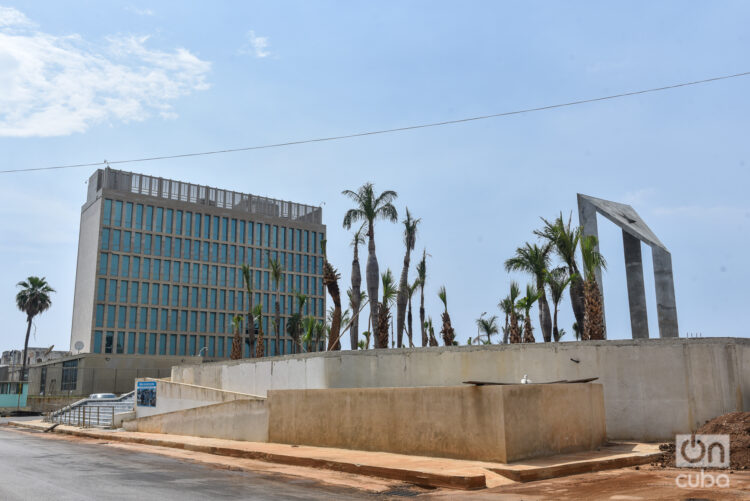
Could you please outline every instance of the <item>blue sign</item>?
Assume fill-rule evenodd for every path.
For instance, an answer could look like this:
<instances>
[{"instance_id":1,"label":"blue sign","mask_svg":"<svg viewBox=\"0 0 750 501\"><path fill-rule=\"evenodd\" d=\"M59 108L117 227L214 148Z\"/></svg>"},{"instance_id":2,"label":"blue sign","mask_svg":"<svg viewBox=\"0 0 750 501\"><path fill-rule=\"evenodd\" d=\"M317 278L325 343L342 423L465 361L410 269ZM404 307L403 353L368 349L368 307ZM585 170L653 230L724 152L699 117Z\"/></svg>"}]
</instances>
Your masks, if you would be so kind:
<instances>
[{"instance_id":1,"label":"blue sign","mask_svg":"<svg viewBox=\"0 0 750 501\"><path fill-rule=\"evenodd\" d=\"M157 383L154 381L138 381L136 387L136 405L143 407L156 407L156 389Z\"/></svg>"}]
</instances>

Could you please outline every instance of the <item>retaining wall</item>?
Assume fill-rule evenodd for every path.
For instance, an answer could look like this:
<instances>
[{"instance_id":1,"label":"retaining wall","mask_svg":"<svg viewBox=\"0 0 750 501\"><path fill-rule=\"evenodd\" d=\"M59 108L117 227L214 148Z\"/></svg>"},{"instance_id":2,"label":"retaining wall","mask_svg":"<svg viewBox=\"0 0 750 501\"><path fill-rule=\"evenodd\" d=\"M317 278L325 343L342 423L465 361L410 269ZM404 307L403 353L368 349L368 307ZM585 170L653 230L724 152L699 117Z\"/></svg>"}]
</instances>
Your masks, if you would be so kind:
<instances>
[{"instance_id":1,"label":"retaining wall","mask_svg":"<svg viewBox=\"0 0 750 501\"><path fill-rule=\"evenodd\" d=\"M750 340L743 338L682 339L626 340L428 348L329 352L172 367L172 381L259 395L275 389L299 389L454 386L468 380L519 382L525 373L534 383L595 377L603 386L608 438L650 441L672 439L675 434L694 431L707 420L728 412L750 409Z\"/></svg>"}]
</instances>

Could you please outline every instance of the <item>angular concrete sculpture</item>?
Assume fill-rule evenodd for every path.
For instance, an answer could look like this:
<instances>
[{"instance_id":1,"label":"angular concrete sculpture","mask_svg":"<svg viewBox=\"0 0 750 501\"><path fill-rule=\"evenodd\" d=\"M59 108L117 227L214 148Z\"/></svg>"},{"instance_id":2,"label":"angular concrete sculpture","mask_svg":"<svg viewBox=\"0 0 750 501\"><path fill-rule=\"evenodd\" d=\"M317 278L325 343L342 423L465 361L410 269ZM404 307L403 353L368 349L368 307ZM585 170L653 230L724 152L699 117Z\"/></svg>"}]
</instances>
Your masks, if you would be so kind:
<instances>
[{"instance_id":1,"label":"angular concrete sculpture","mask_svg":"<svg viewBox=\"0 0 750 501\"><path fill-rule=\"evenodd\" d=\"M659 331L659 336L663 338L678 337L678 327L671 258L671 254L631 206L584 195L578 194L579 221L584 235L595 235L598 239L597 213L601 214L622 229L632 336L634 338L649 338L641 248L641 241L651 247L654 271ZM596 277L600 290L603 294L601 270L597 268Z\"/></svg>"}]
</instances>

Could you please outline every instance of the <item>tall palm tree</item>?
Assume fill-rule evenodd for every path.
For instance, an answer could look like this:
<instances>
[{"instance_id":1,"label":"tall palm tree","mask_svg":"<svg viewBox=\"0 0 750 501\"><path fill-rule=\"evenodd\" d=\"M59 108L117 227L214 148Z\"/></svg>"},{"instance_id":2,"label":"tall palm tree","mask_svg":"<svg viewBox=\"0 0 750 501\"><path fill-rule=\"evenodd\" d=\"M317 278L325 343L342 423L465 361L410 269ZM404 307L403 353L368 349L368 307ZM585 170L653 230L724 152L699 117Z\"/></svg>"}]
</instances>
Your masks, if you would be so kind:
<instances>
[{"instance_id":1,"label":"tall palm tree","mask_svg":"<svg viewBox=\"0 0 750 501\"><path fill-rule=\"evenodd\" d=\"M253 313L253 319L257 321L258 327L258 334L256 350L256 357L260 358L264 356L264 341L263 320L262 303L254 306Z\"/></svg>"},{"instance_id":2,"label":"tall palm tree","mask_svg":"<svg viewBox=\"0 0 750 501\"><path fill-rule=\"evenodd\" d=\"M438 297L444 305L444 311L442 314L442 324L441 333L445 346L450 346L454 344L455 336L455 332L452 327L450 318L447 307L447 294L445 286L441 286L438 293Z\"/></svg>"},{"instance_id":3,"label":"tall palm tree","mask_svg":"<svg viewBox=\"0 0 750 501\"><path fill-rule=\"evenodd\" d=\"M404 235L405 253L402 271L399 284L399 290L397 300L397 346L402 348L403 340L403 334L405 323L405 319L409 288L408 275L410 264L410 255L415 246L417 233L417 228L422 219L413 219L407 206L406 211L406 217L403 221L404 227Z\"/></svg>"},{"instance_id":4,"label":"tall palm tree","mask_svg":"<svg viewBox=\"0 0 750 501\"><path fill-rule=\"evenodd\" d=\"M581 227L571 227L572 213L567 222L563 220L562 212L553 222L541 218L544 223L543 229L533 232L538 236L543 238L552 244L554 250L568 268L568 275L572 277L570 285L570 299L576 322L580 326L584 325L584 300L583 281L576 260L576 252L581 239Z\"/></svg>"},{"instance_id":5,"label":"tall palm tree","mask_svg":"<svg viewBox=\"0 0 750 501\"><path fill-rule=\"evenodd\" d=\"M243 318L242 315L237 315L232 318L233 336L230 356L231 360L237 360L242 358L242 344L241 331Z\"/></svg>"},{"instance_id":6,"label":"tall palm tree","mask_svg":"<svg viewBox=\"0 0 750 501\"><path fill-rule=\"evenodd\" d=\"M532 275L536 280L536 288L539 294L539 312L540 324L543 336L545 342L550 342L552 338L552 325L550 311L545 292L545 281L550 260L549 257L551 246L548 242L540 247L536 244L531 244L527 243L523 246L516 249L515 256L505 261L505 267L506 271L523 271Z\"/></svg>"},{"instance_id":7,"label":"tall palm tree","mask_svg":"<svg viewBox=\"0 0 750 501\"><path fill-rule=\"evenodd\" d=\"M364 228L364 223L354 234L351 244L353 248L353 255L351 279L352 283L350 301L353 314L353 320L350 329L350 339L351 349L355 351L358 347L359 329L359 313L361 301L361 276L359 259L358 254L358 249L359 245L364 243L364 237L362 233Z\"/></svg>"},{"instance_id":8,"label":"tall palm tree","mask_svg":"<svg viewBox=\"0 0 750 501\"><path fill-rule=\"evenodd\" d=\"M255 343L255 329L253 311L253 276L251 268L246 262L241 265L241 270L248 300L248 311L246 327L248 335L247 339L249 346L250 357L254 357L253 347Z\"/></svg>"},{"instance_id":9,"label":"tall palm tree","mask_svg":"<svg viewBox=\"0 0 750 501\"><path fill-rule=\"evenodd\" d=\"M373 328L376 330L375 335L376 340L383 336L387 337L387 333L377 333L378 310L379 268L375 248L374 222L378 219L382 219L392 222L397 222L398 218L397 210L392 203L397 197L397 192L389 190L377 195L374 190L373 184L368 182L361 186L357 191L345 190L342 193L354 201L356 206L346 212L343 222L343 227L348 230L355 223L361 221L366 222L368 226L368 259L366 269L366 277L368 297L373 298L370 303L370 317Z\"/></svg>"},{"instance_id":10,"label":"tall palm tree","mask_svg":"<svg viewBox=\"0 0 750 501\"><path fill-rule=\"evenodd\" d=\"M568 274L566 268L562 267L553 270L549 273L546 280L550 288L550 294L553 304L553 337L555 342L558 342L562 336L562 331L558 329L558 321L557 323L559 305L565 290L571 282L571 278Z\"/></svg>"},{"instance_id":11,"label":"tall palm tree","mask_svg":"<svg viewBox=\"0 0 750 501\"><path fill-rule=\"evenodd\" d=\"M606 270L606 262L604 258L598 250L598 241L596 237L592 235L588 235L581 238L581 252L585 275L584 290L584 302L585 310L583 329L583 340L600 340L605 339L605 333L603 313L603 303L600 291L595 274L598 268Z\"/></svg>"},{"instance_id":12,"label":"tall palm tree","mask_svg":"<svg viewBox=\"0 0 750 501\"><path fill-rule=\"evenodd\" d=\"M532 284L527 284L526 295L517 302L519 308L524 310L524 322L523 343L534 343L535 339L533 335L533 327L530 318L530 310L533 305L541 296L541 295Z\"/></svg>"},{"instance_id":13,"label":"tall palm tree","mask_svg":"<svg viewBox=\"0 0 750 501\"><path fill-rule=\"evenodd\" d=\"M425 322L424 293L424 289L426 282L426 249L423 249L423 254L422 258L418 263L416 268L417 274L417 279L420 290L420 321L422 341L421 347L424 347L428 345L427 328Z\"/></svg>"},{"instance_id":14,"label":"tall palm tree","mask_svg":"<svg viewBox=\"0 0 750 501\"><path fill-rule=\"evenodd\" d=\"M414 293L419 285L419 279L416 279L412 285L408 287L408 299L407 328L408 326L407 333L409 341L409 347L412 348L414 347L413 338L413 326L412 303L412 298Z\"/></svg>"},{"instance_id":15,"label":"tall palm tree","mask_svg":"<svg viewBox=\"0 0 750 501\"><path fill-rule=\"evenodd\" d=\"M498 334L499 330L497 323L498 316L494 315L492 317L486 318L482 316L476 319L476 323L480 332L483 332L487 337L487 344L491 344L491 335ZM477 341L480 342L481 341L478 337Z\"/></svg>"},{"instance_id":16,"label":"tall palm tree","mask_svg":"<svg viewBox=\"0 0 750 501\"><path fill-rule=\"evenodd\" d=\"M435 347L440 346L435 336L434 332L433 321L429 316L424 324L425 329L428 331L429 339L429 347Z\"/></svg>"},{"instance_id":17,"label":"tall palm tree","mask_svg":"<svg viewBox=\"0 0 750 501\"><path fill-rule=\"evenodd\" d=\"M520 289L518 283L514 281L511 281L510 286L510 292L508 298L511 302L510 319L509 342L512 344L521 343L522 341L518 320L517 311L517 299L520 295Z\"/></svg>"},{"instance_id":18,"label":"tall palm tree","mask_svg":"<svg viewBox=\"0 0 750 501\"><path fill-rule=\"evenodd\" d=\"M377 325L375 329L375 348L388 348L388 331L391 317L390 310L396 298L398 291L396 288L394 279L391 270L387 269L382 275L383 297L382 301L378 308L378 314Z\"/></svg>"},{"instance_id":19,"label":"tall palm tree","mask_svg":"<svg viewBox=\"0 0 750 501\"><path fill-rule=\"evenodd\" d=\"M509 319L512 312L514 308L514 304L510 297L511 296L507 296L497 304L505 316L505 321L504 325L502 329L503 333L503 344L508 344L509 340L510 330L510 326Z\"/></svg>"},{"instance_id":20,"label":"tall palm tree","mask_svg":"<svg viewBox=\"0 0 750 501\"><path fill-rule=\"evenodd\" d=\"M279 285L281 281L282 277L283 268L279 259L274 260L269 259L269 264L270 274L275 287L276 294L274 308L274 312L275 316L274 321L274 325L276 336L274 354L279 355L281 354L281 345L282 347L280 328L280 303L279 299L280 295L280 289Z\"/></svg>"},{"instance_id":21,"label":"tall palm tree","mask_svg":"<svg viewBox=\"0 0 750 501\"><path fill-rule=\"evenodd\" d=\"M25 338L21 372L19 377L18 394L22 394L24 377L26 371L28 350L28 343L33 319L38 315L48 310L52 305L50 294L56 292L46 281L46 277L41 278L34 276L29 276L27 280L18 282L16 285L22 289L16 294L16 304L19 310L26 314L27 324L27 329Z\"/></svg>"},{"instance_id":22,"label":"tall palm tree","mask_svg":"<svg viewBox=\"0 0 750 501\"><path fill-rule=\"evenodd\" d=\"M334 309L331 321L331 327L328 350L341 350L340 338L340 334L342 311L340 293L338 282L340 275L336 269L327 261L326 240L321 241L321 246L324 257L323 278L323 282L334 304Z\"/></svg>"}]
</instances>

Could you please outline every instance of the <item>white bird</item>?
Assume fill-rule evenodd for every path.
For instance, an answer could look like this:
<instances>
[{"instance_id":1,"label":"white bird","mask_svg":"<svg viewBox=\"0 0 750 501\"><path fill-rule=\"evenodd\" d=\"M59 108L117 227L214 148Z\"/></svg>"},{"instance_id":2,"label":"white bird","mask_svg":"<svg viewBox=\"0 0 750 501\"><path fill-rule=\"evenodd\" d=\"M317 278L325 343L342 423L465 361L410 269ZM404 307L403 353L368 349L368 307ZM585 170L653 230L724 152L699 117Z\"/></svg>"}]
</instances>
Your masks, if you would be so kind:
<instances>
[{"instance_id":1,"label":"white bird","mask_svg":"<svg viewBox=\"0 0 750 501\"><path fill-rule=\"evenodd\" d=\"M528 384L532 382L525 373L521 381L521 384Z\"/></svg>"}]
</instances>

